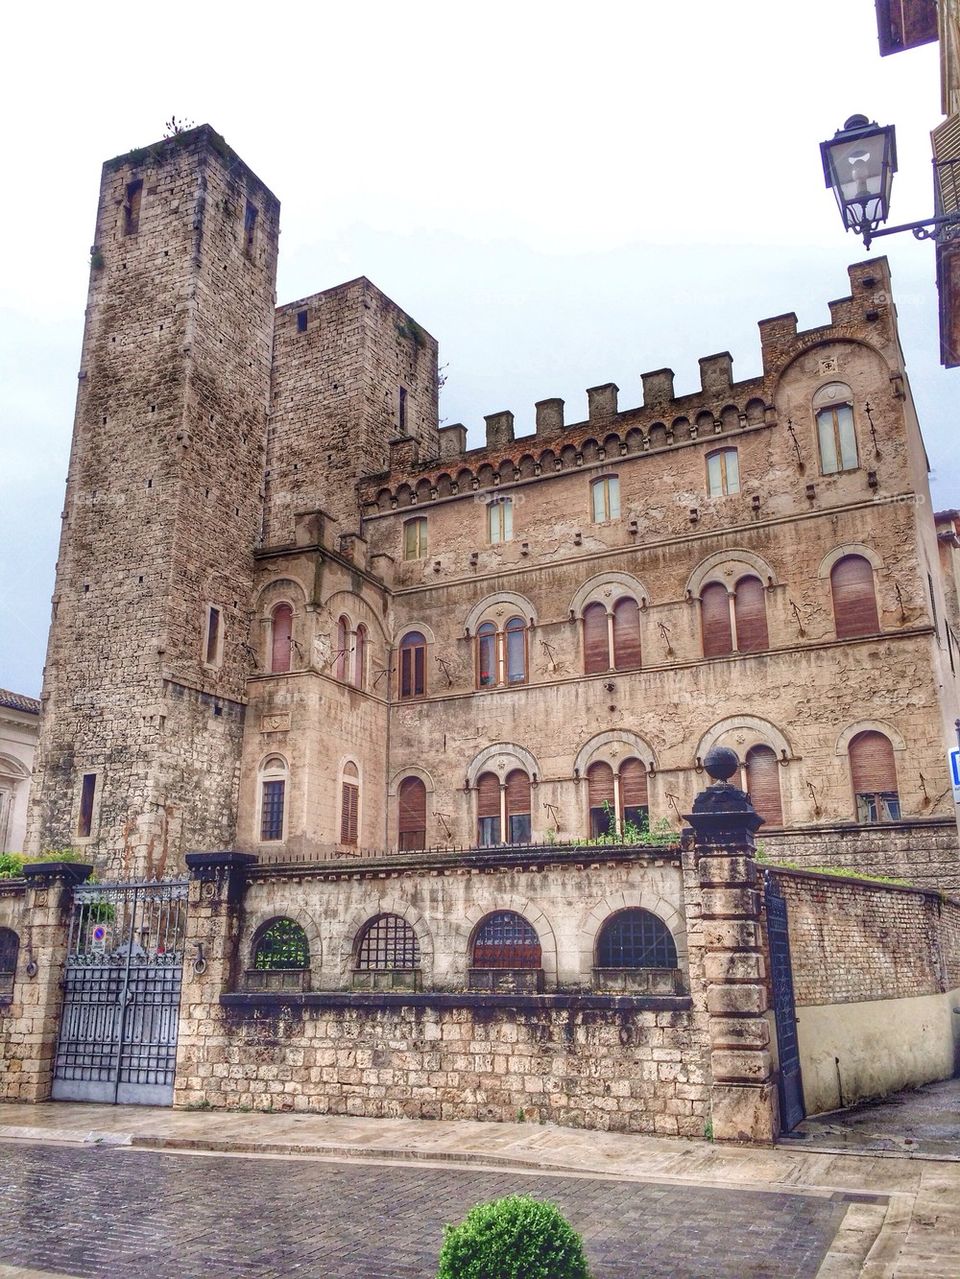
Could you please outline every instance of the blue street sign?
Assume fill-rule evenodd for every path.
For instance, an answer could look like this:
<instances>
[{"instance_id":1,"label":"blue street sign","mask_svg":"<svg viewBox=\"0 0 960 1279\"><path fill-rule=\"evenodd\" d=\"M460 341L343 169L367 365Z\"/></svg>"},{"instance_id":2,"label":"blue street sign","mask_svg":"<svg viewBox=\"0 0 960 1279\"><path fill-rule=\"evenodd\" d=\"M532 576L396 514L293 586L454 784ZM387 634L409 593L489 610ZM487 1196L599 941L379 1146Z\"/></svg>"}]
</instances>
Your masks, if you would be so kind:
<instances>
[{"instance_id":1,"label":"blue street sign","mask_svg":"<svg viewBox=\"0 0 960 1279\"><path fill-rule=\"evenodd\" d=\"M952 748L949 754L949 760L952 784L955 790L960 789L960 748Z\"/></svg>"}]
</instances>

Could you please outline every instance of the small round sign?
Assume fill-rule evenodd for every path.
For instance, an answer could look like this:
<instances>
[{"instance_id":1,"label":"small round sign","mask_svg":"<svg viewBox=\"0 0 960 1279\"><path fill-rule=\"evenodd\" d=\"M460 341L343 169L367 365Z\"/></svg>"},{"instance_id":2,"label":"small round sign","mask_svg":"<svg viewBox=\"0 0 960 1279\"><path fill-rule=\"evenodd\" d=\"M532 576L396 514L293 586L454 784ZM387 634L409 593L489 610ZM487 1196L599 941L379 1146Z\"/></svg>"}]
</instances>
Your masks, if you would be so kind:
<instances>
[{"instance_id":1,"label":"small round sign","mask_svg":"<svg viewBox=\"0 0 960 1279\"><path fill-rule=\"evenodd\" d=\"M97 925L93 931L93 940L96 942L103 942L106 936L106 930L103 925Z\"/></svg>"}]
</instances>

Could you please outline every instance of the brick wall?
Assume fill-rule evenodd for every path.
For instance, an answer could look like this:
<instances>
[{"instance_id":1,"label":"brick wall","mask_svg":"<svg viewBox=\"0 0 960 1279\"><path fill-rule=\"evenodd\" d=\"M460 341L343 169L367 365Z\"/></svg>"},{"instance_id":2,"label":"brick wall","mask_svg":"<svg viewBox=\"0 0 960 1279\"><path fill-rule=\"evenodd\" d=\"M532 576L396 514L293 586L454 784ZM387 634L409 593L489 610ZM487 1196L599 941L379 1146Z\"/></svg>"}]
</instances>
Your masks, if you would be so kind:
<instances>
[{"instance_id":1,"label":"brick wall","mask_svg":"<svg viewBox=\"0 0 960 1279\"><path fill-rule=\"evenodd\" d=\"M796 864L802 869L838 868L867 875L875 874L902 880L917 886L955 892L960 889L960 862L957 855L957 827L952 819L935 818L861 827L852 824L808 827L801 830L766 832L761 828L759 840L769 861Z\"/></svg>"}]
</instances>

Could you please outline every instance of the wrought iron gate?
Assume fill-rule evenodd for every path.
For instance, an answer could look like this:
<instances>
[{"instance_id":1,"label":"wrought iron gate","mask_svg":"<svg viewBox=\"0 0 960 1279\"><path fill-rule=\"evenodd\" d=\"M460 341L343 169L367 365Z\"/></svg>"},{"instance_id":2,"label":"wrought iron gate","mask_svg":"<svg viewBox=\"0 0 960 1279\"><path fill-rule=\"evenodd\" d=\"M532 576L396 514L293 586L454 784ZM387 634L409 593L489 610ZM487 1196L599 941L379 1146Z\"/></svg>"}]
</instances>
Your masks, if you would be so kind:
<instances>
[{"instance_id":1,"label":"wrought iron gate","mask_svg":"<svg viewBox=\"0 0 960 1279\"><path fill-rule=\"evenodd\" d=\"M779 893L774 878L767 871L765 886L765 901L773 1002L777 1035L779 1068L778 1081L782 1131L787 1132L793 1129L805 1116L788 928L787 903Z\"/></svg>"},{"instance_id":2,"label":"wrought iron gate","mask_svg":"<svg viewBox=\"0 0 960 1279\"><path fill-rule=\"evenodd\" d=\"M61 1100L167 1105L172 1104L185 933L188 880L81 885L75 888L64 982L64 1004L56 1054L52 1097Z\"/></svg>"}]
</instances>

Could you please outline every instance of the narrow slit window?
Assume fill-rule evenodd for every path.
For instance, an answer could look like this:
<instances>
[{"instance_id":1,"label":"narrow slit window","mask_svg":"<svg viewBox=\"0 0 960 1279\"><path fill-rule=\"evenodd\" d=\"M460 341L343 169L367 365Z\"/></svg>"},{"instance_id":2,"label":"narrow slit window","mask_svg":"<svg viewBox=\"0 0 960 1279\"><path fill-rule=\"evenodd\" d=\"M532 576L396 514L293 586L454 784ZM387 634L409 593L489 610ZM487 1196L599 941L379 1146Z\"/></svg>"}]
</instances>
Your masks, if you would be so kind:
<instances>
[{"instance_id":1,"label":"narrow slit window","mask_svg":"<svg viewBox=\"0 0 960 1279\"><path fill-rule=\"evenodd\" d=\"M511 684L525 683L527 678L527 660L526 623L522 617L512 617L506 624L504 636L506 683Z\"/></svg>"},{"instance_id":2,"label":"narrow slit window","mask_svg":"<svg viewBox=\"0 0 960 1279\"><path fill-rule=\"evenodd\" d=\"M356 846L358 842L359 782L359 776L356 766L351 763L345 766L343 776L341 798L341 821L340 842L345 845Z\"/></svg>"},{"instance_id":3,"label":"narrow slit window","mask_svg":"<svg viewBox=\"0 0 960 1279\"><path fill-rule=\"evenodd\" d=\"M308 321L308 313L305 309L297 313L297 331L301 333L307 331Z\"/></svg>"},{"instance_id":4,"label":"narrow slit window","mask_svg":"<svg viewBox=\"0 0 960 1279\"><path fill-rule=\"evenodd\" d=\"M213 606L208 607L206 643L205 648L205 662L209 665L215 665L219 663L221 649L222 625L221 609Z\"/></svg>"},{"instance_id":5,"label":"narrow slit window","mask_svg":"<svg viewBox=\"0 0 960 1279\"><path fill-rule=\"evenodd\" d=\"M261 841L277 841L282 840L285 790L285 782L281 780L267 780L262 783L261 835Z\"/></svg>"},{"instance_id":6,"label":"narrow slit window","mask_svg":"<svg viewBox=\"0 0 960 1279\"><path fill-rule=\"evenodd\" d=\"M258 217L258 209L252 202L247 201L245 209L244 222L244 251L248 257L252 257L255 249Z\"/></svg>"},{"instance_id":7,"label":"narrow slit window","mask_svg":"<svg viewBox=\"0 0 960 1279\"><path fill-rule=\"evenodd\" d=\"M497 682L497 636L496 627L492 622L482 623L477 632L477 652L478 672L477 681L480 688L493 687Z\"/></svg>"},{"instance_id":8,"label":"narrow slit window","mask_svg":"<svg viewBox=\"0 0 960 1279\"><path fill-rule=\"evenodd\" d=\"M124 205L124 234L133 235L138 232L139 226L143 185L142 180L135 180L126 186L126 197Z\"/></svg>"},{"instance_id":9,"label":"narrow slit window","mask_svg":"<svg viewBox=\"0 0 960 1279\"><path fill-rule=\"evenodd\" d=\"M77 828L77 836L81 838L89 838L92 832L94 806L97 778L96 774L89 773L83 775Z\"/></svg>"},{"instance_id":10,"label":"narrow slit window","mask_svg":"<svg viewBox=\"0 0 960 1279\"><path fill-rule=\"evenodd\" d=\"M405 387L399 386L399 404L398 409L399 427L401 434L405 434L407 427L407 391Z\"/></svg>"}]
</instances>

